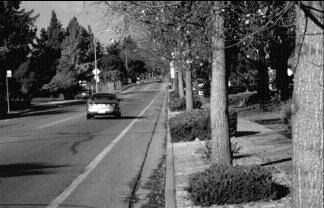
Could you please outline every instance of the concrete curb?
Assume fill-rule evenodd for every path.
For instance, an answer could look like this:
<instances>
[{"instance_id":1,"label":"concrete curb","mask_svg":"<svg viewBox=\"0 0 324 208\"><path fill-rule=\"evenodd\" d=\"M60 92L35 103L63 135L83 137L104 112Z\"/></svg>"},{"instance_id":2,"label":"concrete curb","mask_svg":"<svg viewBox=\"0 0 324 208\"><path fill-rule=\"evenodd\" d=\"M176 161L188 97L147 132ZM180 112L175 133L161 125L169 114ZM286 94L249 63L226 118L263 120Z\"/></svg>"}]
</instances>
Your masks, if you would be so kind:
<instances>
[{"instance_id":1,"label":"concrete curb","mask_svg":"<svg viewBox=\"0 0 324 208\"><path fill-rule=\"evenodd\" d=\"M175 186L174 167L174 165L173 144L171 142L171 138L170 129L168 121L169 105L169 90L167 93L167 104L168 106L166 107L167 113L167 146L166 151L167 149L166 168L166 175L165 194L165 208L176 208Z\"/></svg>"}]
</instances>

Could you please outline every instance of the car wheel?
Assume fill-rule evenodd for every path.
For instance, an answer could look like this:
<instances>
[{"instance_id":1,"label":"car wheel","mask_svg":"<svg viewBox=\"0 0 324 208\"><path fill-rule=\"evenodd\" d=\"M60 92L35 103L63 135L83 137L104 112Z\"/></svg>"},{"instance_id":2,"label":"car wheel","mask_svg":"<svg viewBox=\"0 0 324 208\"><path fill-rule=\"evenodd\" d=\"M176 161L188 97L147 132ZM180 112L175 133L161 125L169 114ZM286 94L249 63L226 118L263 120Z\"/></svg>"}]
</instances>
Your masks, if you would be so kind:
<instances>
[{"instance_id":1,"label":"car wheel","mask_svg":"<svg viewBox=\"0 0 324 208\"><path fill-rule=\"evenodd\" d=\"M87 120L91 119L93 117L89 114L87 114L86 117Z\"/></svg>"},{"instance_id":2,"label":"car wheel","mask_svg":"<svg viewBox=\"0 0 324 208\"><path fill-rule=\"evenodd\" d=\"M121 118L121 113L119 112L115 114L116 119L117 118Z\"/></svg>"}]
</instances>

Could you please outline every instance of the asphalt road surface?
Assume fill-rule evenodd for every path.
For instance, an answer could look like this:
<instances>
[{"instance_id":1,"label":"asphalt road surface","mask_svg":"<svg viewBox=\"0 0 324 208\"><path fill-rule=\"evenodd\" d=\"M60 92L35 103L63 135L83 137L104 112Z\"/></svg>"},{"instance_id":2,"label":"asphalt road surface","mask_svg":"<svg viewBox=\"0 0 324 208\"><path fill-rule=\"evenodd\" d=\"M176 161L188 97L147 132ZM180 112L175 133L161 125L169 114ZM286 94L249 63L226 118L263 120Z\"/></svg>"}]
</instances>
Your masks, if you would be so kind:
<instances>
[{"instance_id":1,"label":"asphalt road surface","mask_svg":"<svg viewBox=\"0 0 324 208\"><path fill-rule=\"evenodd\" d=\"M166 121L161 115L165 113L166 83L147 83L131 88L119 95L122 114L122 118L118 119L111 117L100 117L86 121L85 104L53 108L43 111L24 114L19 117L0 121L0 207L17 208L36 208L40 207L53 208L57 207L86 208L116 208L131 207L128 200L132 193L139 174L143 169L144 163L150 161L148 150L152 139L157 133L160 140L165 139L165 132L163 128Z\"/></svg>"}]
</instances>

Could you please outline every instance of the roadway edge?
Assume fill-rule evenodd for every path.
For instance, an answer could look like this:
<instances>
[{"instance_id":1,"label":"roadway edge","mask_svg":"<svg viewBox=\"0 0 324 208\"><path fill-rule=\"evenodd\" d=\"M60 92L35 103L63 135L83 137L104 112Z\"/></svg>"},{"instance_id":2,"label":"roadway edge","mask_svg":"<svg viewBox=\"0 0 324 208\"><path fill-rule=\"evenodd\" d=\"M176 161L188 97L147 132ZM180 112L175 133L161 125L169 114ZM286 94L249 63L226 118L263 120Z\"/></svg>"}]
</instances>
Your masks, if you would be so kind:
<instances>
[{"instance_id":1,"label":"roadway edge","mask_svg":"<svg viewBox=\"0 0 324 208\"><path fill-rule=\"evenodd\" d=\"M167 113L166 112L167 118L167 124L166 122L167 130L167 149L166 168L166 173L165 192L165 208L176 208L175 188L174 166L174 162L173 145L171 142L171 137L169 123L169 90L167 90L167 105L166 109Z\"/></svg>"}]
</instances>

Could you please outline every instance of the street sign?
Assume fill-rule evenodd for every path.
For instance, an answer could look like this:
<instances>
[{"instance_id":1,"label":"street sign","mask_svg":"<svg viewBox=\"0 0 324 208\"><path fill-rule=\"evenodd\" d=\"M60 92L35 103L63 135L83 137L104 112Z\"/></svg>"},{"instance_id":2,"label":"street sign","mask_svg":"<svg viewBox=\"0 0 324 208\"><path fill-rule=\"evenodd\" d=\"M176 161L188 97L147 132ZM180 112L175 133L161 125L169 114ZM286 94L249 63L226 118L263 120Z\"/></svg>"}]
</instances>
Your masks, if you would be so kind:
<instances>
[{"instance_id":1,"label":"street sign","mask_svg":"<svg viewBox=\"0 0 324 208\"><path fill-rule=\"evenodd\" d=\"M12 71L11 70L7 70L7 75L6 76L7 78L11 78L12 76Z\"/></svg>"},{"instance_id":2,"label":"street sign","mask_svg":"<svg viewBox=\"0 0 324 208\"><path fill-rule=\"evenodd\" d=\"M100 72L101 71L97 68L96 68L91 72L95 75L98 75Z\"/></svg>"}]
</instances>

